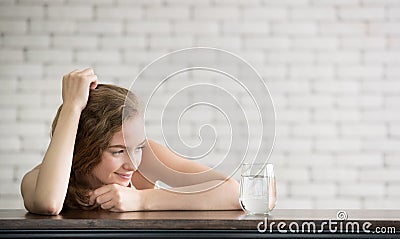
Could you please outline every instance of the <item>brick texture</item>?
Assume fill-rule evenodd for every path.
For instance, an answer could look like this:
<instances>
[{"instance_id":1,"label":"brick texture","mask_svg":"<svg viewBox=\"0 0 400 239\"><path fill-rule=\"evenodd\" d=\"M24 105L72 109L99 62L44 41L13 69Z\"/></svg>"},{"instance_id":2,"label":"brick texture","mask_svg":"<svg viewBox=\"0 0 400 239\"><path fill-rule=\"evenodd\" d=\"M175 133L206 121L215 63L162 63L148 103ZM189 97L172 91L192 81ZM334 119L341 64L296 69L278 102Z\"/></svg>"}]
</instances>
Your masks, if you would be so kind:
<instances>
[{"instance_id":1,"label":"brick texture","mask_svg":"<svg viewBox=\"0 0 400 239\"><path fill-rule=\"evenodd\" d=\"M275 103L277 132L275 147L270 159L275 165L278 184L278 208L400 208L400 96L400 3L393 0L306 0L286 1L278 0L230 1L208 0L204 1L160 0L155 1L101 0L51 0L7 0L0 3L0 208L23 208L23 203L19 191L19 185L23 175L41 161L48 144L51 122L61 101L61 77L76 68L93 67L102 82L129 87L138 72L150 62L168 52L194 46L209 46L231 51L251 63L268 86ZM222 116L217 112L201 111L203 113L186 117L181 128L181 136L189 142L198 143L198 133L201 121L213 124L221 137L230 136ZM165 104L168 94L176 92L180 85L169 85L155 98L154 107L148 111L157 115ZM240 102L246 102L244 91L235 85L225 84L225 89L234 93ZM150 118L148 132L158 133L157 120ZM248 122L257 122L257 112L249 108ZM216 147L216 158L222 158L226 149ZM188 101L197 95L189 92L181 98ZM233 120L233 128L243 127L244 122ZM219 160L209 159L203 163L212 166ZM217 82L214 78L204 74L204 81ZM254 153L257 147L251 144L249 153ZM239 69L234 66L230 66L233 72ZM143 87L151 87L144 82ZM247 102L246 109L252 104Z\"/></svg>"}]
</instances>

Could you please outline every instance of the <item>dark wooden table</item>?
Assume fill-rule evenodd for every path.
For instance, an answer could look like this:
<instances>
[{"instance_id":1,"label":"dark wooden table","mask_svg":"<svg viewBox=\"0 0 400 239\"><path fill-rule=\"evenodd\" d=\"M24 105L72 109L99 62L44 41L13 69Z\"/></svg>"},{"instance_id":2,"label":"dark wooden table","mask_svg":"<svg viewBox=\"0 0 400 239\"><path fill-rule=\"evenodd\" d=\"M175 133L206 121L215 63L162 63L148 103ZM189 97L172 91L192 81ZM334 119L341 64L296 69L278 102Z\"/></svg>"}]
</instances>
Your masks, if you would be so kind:
<instances>
[{"instance_id":1,"label":"dark wooden table","mask_svg":"<svg viewBox=\"0 0 400 239\"><path fill-rule=\"evenodd\" d=\"M23 210L0 210L0 238L43 238L47 237L70 238L75 237L84 238L203 238L285 238L289 237L302 238L400 238L400 210L347 210L338 216L338 210L274 210L270 216L250 216L241 211L170 211L113 213L102 211L65 211L57 216L46 216L31 214Z\"/></svg>"}]
</instances>

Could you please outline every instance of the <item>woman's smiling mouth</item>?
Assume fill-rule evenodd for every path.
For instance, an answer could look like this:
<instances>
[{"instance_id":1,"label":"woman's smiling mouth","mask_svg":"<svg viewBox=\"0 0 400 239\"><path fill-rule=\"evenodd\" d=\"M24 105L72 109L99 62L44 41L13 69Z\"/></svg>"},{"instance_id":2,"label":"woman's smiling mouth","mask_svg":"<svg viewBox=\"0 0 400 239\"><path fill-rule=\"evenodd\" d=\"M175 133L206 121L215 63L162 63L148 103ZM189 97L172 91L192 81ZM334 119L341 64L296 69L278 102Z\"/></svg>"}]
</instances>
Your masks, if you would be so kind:
<instances>
[{"instance_id":1,"label":"woman's smiling mouth","mask_svg":"<svg viewBox=\"0 0 400 239\"><path fill-rule=\"evenodd\" d=\"M133 172L125 173L121 173L115 172L115 174L116 174L121 178L124 180L130 180L132 176Z\"/></svg>"}]
</instances>

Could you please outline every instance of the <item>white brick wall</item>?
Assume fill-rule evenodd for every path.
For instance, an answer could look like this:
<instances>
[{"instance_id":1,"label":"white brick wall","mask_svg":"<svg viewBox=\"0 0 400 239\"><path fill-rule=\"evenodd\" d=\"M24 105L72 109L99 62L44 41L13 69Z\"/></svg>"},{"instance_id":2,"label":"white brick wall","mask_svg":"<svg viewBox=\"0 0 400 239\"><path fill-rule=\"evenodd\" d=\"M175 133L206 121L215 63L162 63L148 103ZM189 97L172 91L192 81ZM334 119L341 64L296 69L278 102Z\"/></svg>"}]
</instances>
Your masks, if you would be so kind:
<instances>
[{"instance_id":1,"label":"white brick wall","mask_svg":"<svg viewBox=\"0 0 400 239\"><path fill-rule=\"evenodd\" d=\"M23 208L18 186L24 173L41 161L49 141L50 124L61 101L61 76L74 69L93 66L101 82L114 83L128 87L136 75L146 64L169 51L192 46L208 46L231 50L251 63L264 78L274 98L277 116L277 138L271 161L275 163L278 182L278 208L400 208L400 80L400 0L255 0L251 1L239 0L230 1L214 0L199 1L165 0L150 1L110 0L51 0L2 0L0 6L0 208ZM193 129L194 124L182 126L183 134L191 142L197 142L197 128ZM201 117L187 117L190 121L212 119L216 127L224 123L216 117L205 115ZM163 106L163 101L161 96L155 105ZM169 86L165 93L171 93L175 88ZM154 127L148 130L158 132Z\"/></svg>"}]
</instances>

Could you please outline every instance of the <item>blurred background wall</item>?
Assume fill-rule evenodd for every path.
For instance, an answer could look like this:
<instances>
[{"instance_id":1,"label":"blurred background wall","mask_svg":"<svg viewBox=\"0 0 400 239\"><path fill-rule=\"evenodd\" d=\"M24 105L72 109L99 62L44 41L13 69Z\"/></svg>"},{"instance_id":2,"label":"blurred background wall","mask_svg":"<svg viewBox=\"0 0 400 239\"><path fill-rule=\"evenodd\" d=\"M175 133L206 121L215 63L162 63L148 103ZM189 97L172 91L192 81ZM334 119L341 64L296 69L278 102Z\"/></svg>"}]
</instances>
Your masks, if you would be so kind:
<instances>
[{"instance_id":1,"label":"blurred background wall","mask_svg":"<svg viewBox=\"0 0 400 239\"><path fill-rule=\"evenodd\" d=\"M182 0L131 1L125 0L0 0L0 208L23 208L19 189L22 175L41 161L48 144L51 122L61 101L61 77L76 68L93 67L101 83L112 83L128 87L139 71L151 61L167 52L191 46L209 46L228 50L244 58L256 68L267 84L275 103L277 118L276 144L270 160L275 164L278 181L278 208L400 208L400 1L394 0L206 0L197 1ZM195 136L198 129L187 127L185 131L192 131Z\"/></svg>"}]
</instances>

